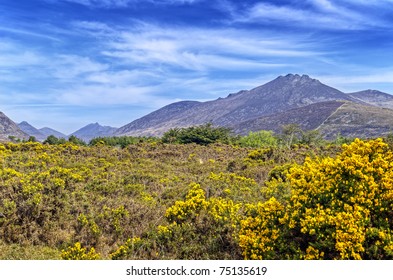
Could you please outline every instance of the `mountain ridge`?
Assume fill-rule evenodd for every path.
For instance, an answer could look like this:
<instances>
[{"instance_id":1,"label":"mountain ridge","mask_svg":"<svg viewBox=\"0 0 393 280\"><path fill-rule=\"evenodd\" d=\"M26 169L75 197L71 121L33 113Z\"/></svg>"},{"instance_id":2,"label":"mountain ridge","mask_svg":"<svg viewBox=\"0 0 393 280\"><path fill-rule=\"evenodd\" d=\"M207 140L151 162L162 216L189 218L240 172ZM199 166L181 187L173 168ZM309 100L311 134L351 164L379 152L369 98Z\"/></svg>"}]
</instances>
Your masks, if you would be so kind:
<instances>
[{"instance_id":1,"label":"mountain ridge","mask_svg":"<svg viewBox=\"0 0 393 280\"><path fill-rule=\"evenodd\" d=\"M73 135L87 142L96 137L119 136L160 136L171 128L180 128L211 123L216 126L222 126L230 128L237 134L244 135L251 131L268 130L280 133L282 126L291 123L297 123L304 129L318 129L327 138L331 138L335 135L362 137L371 137L385 135L393 130L393 96L377 90L366 90L350 93L346 93L322 83L318 80L305 75L293 74L287 74L249 90L241 90L216 99L203 102L190 100L174 102L150 113L119 128L92 123L81 128L67 136L50 128L37 129L25 121L20 123L18 127L14 127L15 123L1 112L0 119L0 138L4 141L11 136L22 139L26 139L31 135L42 141L50 135L54 135L59 138L65 138Z\"/></svg>"},{"instance_id":2,"label":"mountain ridge","mask_svg":"<svg viewBox=\"0 0 393 280\"><path fill-rule=\"evenodd\" d=\"M393 98L389 99L389 94L376 91L371 92L365 91L358 93L348 94L322 83L318 80L311 78L307 75L289 74L284 76L280 76L273 80L250 90L242 90L236 93L232 93L223 98L204 102L188 101L173 103L163 107L118 129L114 135L147 136L160 136L171 128L178 128L199 125L210 122L217 126L223 126L231 128L237 133L246 134L250 131L270 129L274 122L278 126L286 125L290 120L301 122L302 114L312 122L313 118L320 120L318 124L314 122L317 128L324 122L318 115L318 110L324 110L328 114L334 103L325 102L347 102L364 106L373 106L380 107L389 105ZM293 118L287 118L285 114L290 114ZM311 116L306 115L309 108ZM277 126L272 130L277 131ZM368 107L356 107L356 109Z\"/></svg>"},{"instance_id":3,"label":"mountain ridge","mask_svg":"<svg viewBox=\"0 0 393 280\"><path fill-rule=\"evenodd\" d=\"M113 136L115 131L119 128L117 128L109 126L102 126L98 122L94 123L91 123L85 126L70 134L69 136L75 136L84 141L87 142L94 138L99 137Z\"/></svg>"},{"instance_id":4,"label":"mountain ridge","mask_svg":"<svg viewBox=\"0 0 393 280\"><path fill-rule=\"evenodd\" d=\"M20 139L27 139L30 137L26 133L21 130L15 122L14 122L2 112L0 112L0 141L10 141L10 137L14 137Z\"/></svg>"},{"instance_id":5,"label":"mountain ridge","mask_svg":"<svg viewBox=\"0 0 393 280\"><path fill-rule=\"evenodd\" d=\"M47 127L44 127L37 130L41 131L40 132L46 136L46 138L51 135L52 135L58 138L66 138L67 136L63 133L51 128Z\"/></svg>"},{"instance_id":6,"label":"mountain ridge","mask_svg":"<svg viewBox=\"0 0 393 280\"><path fill-rule=\"evenodd\" d=\"M41 131L30 124L26 121L23 121L17 124L22 131L29 135L34 137L39 141L44 141L47 137L46 135L41 132Z\"/></svg>"}]
</instances>

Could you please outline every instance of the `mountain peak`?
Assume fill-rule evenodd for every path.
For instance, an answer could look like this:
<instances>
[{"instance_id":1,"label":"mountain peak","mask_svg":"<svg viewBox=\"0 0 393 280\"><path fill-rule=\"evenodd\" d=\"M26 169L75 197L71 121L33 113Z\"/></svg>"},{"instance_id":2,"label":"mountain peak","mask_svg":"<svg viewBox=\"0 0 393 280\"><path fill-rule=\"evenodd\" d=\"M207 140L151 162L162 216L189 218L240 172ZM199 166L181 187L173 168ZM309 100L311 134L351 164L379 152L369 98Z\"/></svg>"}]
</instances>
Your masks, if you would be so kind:
<instances>
[{"instance_id":1,"label":"mountain peak","mask_svg":"<svg viewBox=\"0 0 393 280\"><path fill-rule=\"evenodd\" d=\"M113 127L107 126L102 126L97 122L95 123L91 123L83 127L71 134L87 142L94 138L99 137L113 136L113 133L118 129Z\"/></svg>"},{"instance_id":2,"label":"mountain peak","mask_svg":"<svg viewBox=\"0 0 393 280\"><path fill-rule=\"evenodd\" d=\"M17 124L7 117L4 113L0 112L0 141L9 141L8 137L10 136L14 136L18 138L25 139L27 139L29 136L20 129Z\"/></svg>"},{"instance_id":3,"label":"mountain peak","mask_svg":"<svg viewBox=\"0 0 393 280\"><path fill-rule=\"evenodd\" d=\"M304 75L295 74L291 74L291 73L284 76L280 76L276 79L281 80L289 81L293 83L301 83L301 84L310 82L314 82L321 83L317 80L312 78L307 75L303 74Z\"/></svg>"}]
</instances>

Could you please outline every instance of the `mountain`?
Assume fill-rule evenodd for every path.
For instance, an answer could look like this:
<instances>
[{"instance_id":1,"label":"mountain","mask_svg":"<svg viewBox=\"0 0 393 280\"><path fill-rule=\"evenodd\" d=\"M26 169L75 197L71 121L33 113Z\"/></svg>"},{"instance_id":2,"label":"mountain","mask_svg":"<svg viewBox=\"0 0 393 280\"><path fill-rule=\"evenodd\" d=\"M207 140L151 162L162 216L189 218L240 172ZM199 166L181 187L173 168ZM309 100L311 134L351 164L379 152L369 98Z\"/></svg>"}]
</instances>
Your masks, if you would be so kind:
<instances>
[{"instance_id":1,"label":"mountain","mask_svg":"<svg viewBox=\"0 0 393 280\"><path fill-rule=\"evenodd\" d=\"M22 122L18 124L19 128L24 132L30 136L34 136L38 141L44 141L46 138L46 136L36 128L25 121L22 121Z\"/></svg>"},{"instance_id":2,"label":"mountain","mask_svg":"<svg viewBox=\"0 0 393 280\"><path fill-rule=\"evenodd\" d=\"M48 136L53 135L57 137L58 138L66 138L68 137L64 134L53 129L46 127L39 129L36 128L24 120L23 122L19 123L18 125L21 130L30 136L34 136L38 141L44 141Z\"/></svg>"},{"instance_id":3,"label":"mountain","mask_svg":"<svg viewBox=\"0 0 393 280\"><path fill-rule=\"evenodd\" d=\"M193 101L182 101L180 102L172 103L160 109L149 114L142 118L136 120L131 123L124 126L115 131L115 135L129 135L129 132L132 131L137 135L141 134L148 135L150 134L153 135L155 134L155 127L160 127L165 122L168 129L162 126L161 128L165 131L173 127L172 122L174 117L202 103L201 102Z\"/></svg>"},{"instance_id":4,"label":"mountain","mask_svg":"<svg viewBox=\"0 0 393 280\"><path fill-rule=\"evenodd\" d=\"M92 139L98 137L113 136L114 132L118 129L113 127L107 126L101 126L100 124L96 123L92 123L76 131L69 136L73 135L85 141L85 142L89 142Z\"/></svg>"},{"instance_id":5,"label":"mountain","mask_svg":"<svg viewBox=\"0 0 393 280\"><path fill-rule=\"evenodd\" d=\"M30 135L28 135L21 130L16 123L15 123L4 114L5 113L0 112L0 141L10 141L9 137L11 136L21 139L28 139Z\"/></svg>"},{"instance_id":6,"label":"mountain","mask_svg":"<svg viewBox=\"0 0 393 280\"><path fill-rule=\"evenodd\" d=\"M115 133L116 135L153 136L159 136L171 128L192 126L211 122L215 125L228 127L241 134L246 134L250 131L267 130L280 131L282 125L293 123L298 123L305 129L320 129L327 119L340 108L351 108L355 110L365 110L365 114L370 114L377 119L382 118L386 115L381 109L375 106L386 105L390 100L390 95L372 91L348 94L342 92L306 75L289 74L277 78L265 84L250 90L243 90L233 94L229 94L227 97L205 102L186 101L170 104L120 128ZM336 132L341 133L340 129L336 127L334 131L330 129L324 130L329 135ZM359 133L365 124L353 123ZM387 133L388 127L372 130L375 131L383 131ZM372 131L366 129L364 134L359 136L366 136ZM350 134L347 129L342 129L345 133ZM337 121L343 119L339 117ZM353 110L349 110L354 114Z\"/></svg>"},{"instance_id":7,"label":"mountain","mask_svg":"<svg viewBox=\"0 0 393 280\"><path fill-rule=\"evenodd\" d=\"M325 137L329 139L335 138L338 133L347 137L368 137L373 138L382 136L393 132L393 111L389 109L375 106L371 106L350 102L346 102L335 111L322 123L318 129Z\"/></svg>"},{"instance_id":8,"label":"mountain","mask_svg":"<svg viewBox=\"0 0 393 280\"><path fill-rule=\"evenodd\" d=\"M286 124L295 123L299 125L304 130L312 130L316 129L337 110L344 104L347 102L343 101L324 101L289 110L284 112L261 117L239 123L233 126L234 132L238 134L246 134L250 131L269 130L279 133L281 132L281 127Z\"/></svg>"},{"instance_id":9,"label":"mountain","mask_svg":"<svg viewBox=\"0 0 393 280\"><path fill-rule=\"evenodd\" d=\"M361 91L353 93L349 93L350 96L357 99L368 103L376 106L381 107L392 109L393 109L393 96L389 94L375 90L372 90L368 89L370 90Z\"/></svg>"},{"instance_id":10,"label":"mountain","mask_svg":"<svg viewBox=\"0 0 393 280\"><path fill-rule=\"evenodd\" d=\"M48 136L52 135L58 138L66 138L68 137L64 134L58 131L51 128L46 127L38 129L40 133L41 133L45 136L45 140Z\"/></svg>"}]
</instances>

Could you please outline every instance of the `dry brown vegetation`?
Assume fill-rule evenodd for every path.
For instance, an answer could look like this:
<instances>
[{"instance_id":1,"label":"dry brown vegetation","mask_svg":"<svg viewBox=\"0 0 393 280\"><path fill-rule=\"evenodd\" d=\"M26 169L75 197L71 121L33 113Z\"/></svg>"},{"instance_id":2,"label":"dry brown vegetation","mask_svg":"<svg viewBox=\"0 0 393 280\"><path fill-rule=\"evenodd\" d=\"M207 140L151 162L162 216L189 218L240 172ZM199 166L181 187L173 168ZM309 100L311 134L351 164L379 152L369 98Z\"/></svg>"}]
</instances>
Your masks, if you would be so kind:
<instances>
[{"instance_id":1,"label":"dry brown vegetation","mask_svg":"<svg viewBox=\"0 0 393 280\"><path fill-rule=\"evenodd\" d=\"M283 196L274 190L268 194L269 185L265 182L273 177L280 177L290 164L303 162L306 156L325 155L334 155L340 148L334 145L328 145L315 148L294 144L291 149L275 147L267 148L245 148L233 145L215 144L204 146L193 144L182 145L153 142L129 145L124 149L97 144L91 147L79 146L69 143L58 145L46 145L38 143L0 144L0 249L0 259L52 259L61 258L61 252L79 242L83 248L94 248L101 258L184 259L241 258L241 252L227 224L219 222L210 216L189 217L191 222L171 230L171 236L165 235L166 228L173 222L168 217L168 209L176 205L176 201L187 201L186 197L196 184L204 191L208 204L217 199L231 200L235 203L251 203L265 200L272 195ZM123 255L118 250L125 247L136 249Z\"/></svg>"}]
</instances>

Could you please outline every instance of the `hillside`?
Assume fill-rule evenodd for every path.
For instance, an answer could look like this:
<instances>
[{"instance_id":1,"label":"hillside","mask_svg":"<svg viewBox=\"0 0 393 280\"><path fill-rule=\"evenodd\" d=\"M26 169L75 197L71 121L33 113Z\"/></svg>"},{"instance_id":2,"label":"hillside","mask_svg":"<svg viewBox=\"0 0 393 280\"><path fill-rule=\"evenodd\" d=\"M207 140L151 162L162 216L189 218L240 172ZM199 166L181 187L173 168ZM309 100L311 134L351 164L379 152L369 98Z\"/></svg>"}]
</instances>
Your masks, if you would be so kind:
<instances>
[{"instance_id":1,"label":"hillside","mask_svg":"<svg viewBox=\"0 0 393 280\"><path fill-rule=\"evenodd\" d=\"M243 90L233 94L229 94L227 97L205 102L186 101L170 104L122 127L115 132L116 135L149 136L160 136L171 128L193 126L211 122L215 125L233 128L236 133L246 134L250 131L265 130L279 131L281 126L290 123L297 123L305 129L314 129L320 127L329 116L344 102L359 104L367 107L352 107L355 109L374 108L366 111L373 111L373 116L377 119L383 119L386 113L375 105L386 107L393 97L387 94L382 98L382 93L370 91L348 94L342 92L306 75L289 74L285 76L280 76L272 81L251 90ZM369 134L370 130L362 131L363 124L353 121L352 125L347 123L343 131L352 136L352 132L347 129L349 124L360 136L366 137L374 134ZM388 132L382 128L374 131ZM340 132L340 128L334 130Z\"/></svg>"},{"instance_id":2,"label":"hillside","mask_svg":"<svg viewBox=\"0 0 393 280\"><path fill-rule=\"evenodd\" d=\"M18 124L18 125L21 130L30 136L36 137L35 138L39 141L43 141L48 137L39 130L27 122L25 121L22 122Z\"/></svg>"},{"instance_id":3,"label":"hillside","mask_svg":"<svg viewBox=\"0 0 393 280\"><path fill-rule=\"evenodd\" d=\"M364 90L366 91L361 91L353 93L348 94L352 97L376 106L381 107L392 109L393 109L393 96L389 94L375 90Z\"/></svg>"},{"instance_id":4,"label":"hillside","mask_svg":"<svg viewBox=\"0 0 393 280\"><path fill-rule=\"evenodd\" d=\"M12 136L21 139L28 139L30 135L28 135L21 130L16 123L15 123L4 114L5 113L0 112L0 141L9 141L9 137Z\"/></svg>"},{"instance_id":5,"label":"hillside","mask_svg":"<svg viewBox=\"0 0 393 280\"><path fill-rule=\"evenodd\" d=\"M38 141L44 141L48 136L52 135L58 138L66 138L68 137L64 134L58 131L48 127L43 127L45 128L38 129L27 122L25 121L24 121L18 124L18 125L21 130L30 136L34 136Z\"/></svg>"},{"instance_id":6,"label":"hillside","mask_svg":"<svg viewBox=\"0 0 393 280\"><path fill-rule=\"evenodd\" d=\"M194 107L198 106L201 102L193 101L182 101L180 102L172 103L139 119L136 120L118 129L115 133L117 135L128 135L130 131L133 131L134 135L154 135L155 131L154 127L158 127L164 123L167 123L167 127L172 128L171 123L177 115L181 114L186 111Z\"/></svg>"},{"instance_id":7,"label":"hillside","mask_svg":"<svg viewBox=\"0 0 393 280\"><path fill-rule=\"evenodd\" d=\"M243 135L248 133L249 131L270 130L276 133L280 133L283 125L294 123L298 124L304 130L312 130L316 129L340 107L346 102L340 101L327 101L325 102L321 102L290 110L280 113L258 118L238 124L232 127L235 133Z\"/></svg>"},{"instance_id":8,"label":"hillside","mask_svg":"<svg viewBox=\"0 0 393 280\"><path fill-rule=\"evenodd\" d=\"M46 136L44 137L47 138L48 136L52 135L58 138L66 138L68 137L64 134L54 129L47 127L43 127L45 128L40 128L39 131Z\"/></svg>"},{"instance_id":9,"label":"hillside","mask_svg":"<svg viewBox=\"0 0 393 280\"><path fill-rule=\"evenodd\" d=\"M319 131L329 139L334 138L336 135L340 134L347 137L354 137L365 136L369 138L382 136L393 132L393 110L370 106L347 102L341 106L319 126Z\"/></svg>"}]
</instances>

